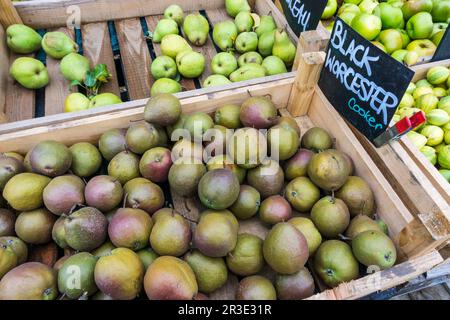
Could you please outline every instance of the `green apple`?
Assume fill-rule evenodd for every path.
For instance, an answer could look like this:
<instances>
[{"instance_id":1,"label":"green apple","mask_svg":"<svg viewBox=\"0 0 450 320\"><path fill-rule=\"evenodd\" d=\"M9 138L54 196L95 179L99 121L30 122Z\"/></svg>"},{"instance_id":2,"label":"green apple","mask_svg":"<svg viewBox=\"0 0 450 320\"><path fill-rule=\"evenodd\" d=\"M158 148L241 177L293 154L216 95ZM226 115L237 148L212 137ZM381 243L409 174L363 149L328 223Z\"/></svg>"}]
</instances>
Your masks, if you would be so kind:
<instances>
[{"instance_id":1,"label":"green apple","mask_svg":"<svg viewBox=\"0 0 450 320\"><path fill-rule=\"evenodd\" d=\"M332 17L336 13L337 9L337 0L328 0L327 3L327 4L323 13L321 19L328 19Z\"/></svg>"},{"instance_id":2,"label":"green apple","mask_svg":"<svg viewBox=\"0 0 450 320\"><path fill-rule=\"evenodd\" d=\"M442 0L438 1L434 0L433 8L431 12L433 19L434 22L440 22L449 23L450 21L450 0Z\"/></svg>"},{"instance_id":3,"label":"green apple","mask_svg":"<svg viewBox=\"0 0 450 320\"><path fill-rule=\"evenodd\" d=\"M405 31L407 30L401 29L397 29L400 33L402 36L403 44L403 48L406 48L407 46L411 41L411 40L407 32Z\"/></svg>"},{"instance_id":4,"label":"green apple","mask_svg":"<svg viewBox=\"0 0 450 320\"><path fill-rule=\"evenodd\" d=\"M101 93L103 94L99 94L91 99L89 106L89 108L94 108L104 106L112 105L122 103L122 101L119 97L112 93Z\"/></svg>"},{"instance_id":5,"label":"green apple","mask_svg":"<svg viewBox=\"0 0 450 320\"><path fill-rule=\"evenodd\" d=\"M349 25L351 25L352 22L354 18L354 17L358 14L350 11L344 11L338 15L343 21Z\"/></svg>"},{"instance_id":6,"label":"green apple","mask_svg":"<svg viewBox=\"0 0 450 320\"><path fill-rule=\"evenodd\" d=\"M382 26L381 19L373 14L362 13L355 16L350 26L362 36L368 40L374 40L379 34L381 30Z\"/></svg>"},{"instance_id":7,"label":"green apple","mask_svg":"<svg viewBox=\"0 0 450 320\"><path fill-rule=\"evenodd\" d=\"M442 31L446 32L445 31L447 28L448 27L448 23L434 23L433 26L432 36L437 33L441 31Z\"/></svg>"},{"instance_id":8,"label":"green apple","mask_svg":"<svg viewBox=\"0 0 450 320\"><path fill-rule=\"evenodd\" d=\"M433 7L433 3L432 0L407 0L402 7L402 10L405 21L406 20L410 19L411 17L420 12L431 12Z\"/></svg>"},{"instance_id":9,"label":"green apple","mask_svg":"<svg viewBox=\"0 0 450 320\"><path fill-rule=\"evenodd\" d=\"M404 59L404 64L408 66L412 66L418 63L420 58L418 53L415 51L408 51Z\"/></svg>"},{"instance_id":10,"label":"green apple","mask_svg":"<svg viewBox=\"0 0 450 320\"><path fill-rule=\"evenodd\" d=\"M42 37L33 29L25 25L21 24L14 24L9 26L6 30L6 41L8 46L13 52L21 54L27 54L32 53L40 49L41 45Z\"/></svg>"},{"instance_id":11,"label":"green apple","mask_svg":"<svg viewBox=\"0 0 450 320\"><path fill-rule=\"evenodd\" d=\"M176 56L176 62L178 70L183 77L190 78L194 78L198 77L203 73L205 66L205 57L201 53L189 50L181 52Z\"/></svg>"},{"instance_id":12,"label":"green apple","mask_svg":"<svg viewBox=\"0 0 450 320\"><path fill-rule=\"evenodd\" d=\"M213 74L215 75L211 75L204 80L203 86L204 88L229 84L233 83L228 79L228 78L223 75L217 74Z\"/></svg>"},{"instance_id":13,"label":"green apple","mask_svg":"<svg viewBox=\"0 0 450 320\"><path fill-rule=\"evenodd\" d=\"M384 46L386 48L386 52L389 54L393 53L394 51L399 50L403 48L403 39L401 34L398 30L394 29L388 29L380 32L378 39Z\"/></svg>"},{"instance_id":14,"label":"green apple","mask_svg":"<svg viewBox=\"0 0 450 320\"><path fill-rule=\"evenodd\" d=\"M431 37L431 41L437 46L439 46L440 43L445 33L445 31L441 30L436 33Z\"/></svg>"},{"instance_id":15,"label":"green apple","mask_svg":"<svg viewBox=\"0 0 450 320\"><path fill-rule=\"evenodd\" d=\"M153 60L153 61L151 65L151 73L154 79L167 78L176 78L177 74L177 67L175 62L171 57L167 56L160 56Z\"/></svg>"},{"instance_id":16,"label":"green apple","mask_svg":"<svg viewBox=\"0 0 450 320\"><path fill-rule=\"evenodd\" d=\"M244 53L252 51L256 51L258 47L258 35L254 32L241 32L237 37L235 42L235 46L236 50L240 53Z\"/></svg>"},{"instance_id":17,"label":"green apple","mask_svg":"<svg viewBox=\"0 0 450 320\"><path fill-rule=\"evenodd\" d=\"M77 53L70 53L63 58L60 63L60 71L66 80L73 81L75 80L81 83L84 81L86 74L90 69L90 64L89 60L85 57Z\"/></svg>"},{"instance_id":18,"label":"green apple","mask_svg":"<svg viewBox=\"0 0 450 320\"><path fill-rule=\"evenodd\" d=\"M431 88L432 90L433 86L431 83L429 83L427 79L422 79L416 82L416 88L419 88L424 87ZM430 93L432 92L428 92L426 93Z\"/></svg>"},{"instance_id":19,"label":"green apple","mask_svg":"<svg viewBox=\"0 0 450 320\"><path fill-rule=\"evenodd\" d=\"M169 93L173 94L174 93L181 92L182 88L180 84L176 81L172 79L168 78L160 78L154 82L151 88L151 96L154 96L161 93Z\"/></svg>"},{"instance_id":20,"label":"green apple","mask_svg":"<svg viewBox=\"0 0 450 320\"><path fill-rule=\"evenodd\" d=\"M362 13L365 13L372 14L377 6L379 5L379 2L376 0L363 0L359 5L359 7Z\"/></svg>"},{"instance_id":21,"label":"green apple","mask_svg":"<svg viewBox=\"0 0 450 320\"><path fill-rule=\"evenodd\" d=\"M404 49L394 51L391 55L391 57L400 62L403 63L404 60L408 52L408 51Z\"/></svg>"},{"instance_id":22,"label":"green apple","mask_svg":"<svg viewBox=\"0 0 450 320\"><path fill-rule=\"evenodd\" d=\"M416 51L419 56L422 57L426 57L434 55L435 51L436 51L437 47L433 42L427 39L423 39L421 40L415 40L413 41L409 44L408 45L406 49L409 51Z\"/></svg>"},{"instance_id":23,"label":"green apple","mask_svg":"<svg viewBox=\"0 0 450 320\"><path fill-rule=\"evenodd\" d=\"M352 12L356 14L362 13L359 7L355 4L349 3L345 3L339 8L338 12L338 16L339 15L344 12Z\"/></svg>"},{"instance_id":24,"label":"green apple","mask_svg":"<svg viewBox=\"0 0 450 320\"><path fill-rule=\"evenodd\" d=\"M164 17L167 19L171 19L176 21L179 26L181 26L183 21L184 15L183 11L181 7L177 5L171 5L165 9L164 13Z\"/></svg>"},{"instance_id":25,"label":"green apple","mask_svg":"<svg viewBox=\"0 0 450 320\"><path fill-rule=\"evenodd\" d=\"M405 24L402 11L400 8L397 8L387 3L382 3L374 9L374 14L381 18L382 24L382 28L385 29L403 29Z\"/></svg>"},{"instance_id":26,"label":"green apple","mask_svg":"<svg viewBox=\"0 0 450 320\"><path fill-rule=\"evenodd\" d=\"M401 8L404 4L405 0L388 0L387 3L394 7L398 8L402 9Z\"/></svg>"},{"instance_id":27,"label":"green apple","mask_svg":"<svg viewBox=\"0 0 450 320\"><path fill-rule=\"evenodd\" d=\"M48 72L46 68L42 62L36 59L28 57L20 57L15 60L12 64L10 68L10 75L19 83L24 87L28 89L38 89L43 87L47 85L49 81L49 77Z\"/></svg>"},{"instance_id":28,"label":"green apple","mask_svg":"<svg viewBox=\"0 0 450 320\"><path fill-rule=\"evenodd\" d=\"M406 25L406 29L411 39L427 39L431 36L433 29L433 22L431 14L427 12L420 12L411 17L408 21Z\"/></svg>"},{"instance_id":29,"label":"green apple","mask_svg":"<svg viewBox=\"0 0 450 320\"><path fill-rule=\"evenodd\" d=\"M84 94L76 92L77 93L72 93L67 96L64 103L64 112L73 112L85 110L89 108L90 102L90 101Z\"/></svg>"},{"instance_id":30,"label":"green apple","mask_svg":"<svg viewBox=\"0 0 450 320\"><path fill-rule=\"evenodd\" d=\"M412 94L416 88L416 85L412 82L410 82L406 91L406 93Z\"/></svg>"},{"instance_id":31,"label":"green apple","mask_svg":"<svg viewBox=\"0 0 450 320\"><path fill-rule=\"evenodd\" d=\"M361 0L344 0L344 3L346 3L358 5L363 1Z\"/></svg>"},{"instance_id":32,"label":"green apple","mask_svg":"<svg viewBox=\"0 0 450 320\"><path fill-rule=\"evenodd\" d=\"M266 75L273 75L285 73L287 72L287 69L283 61L279 58L275 56L268 56L263 60L262 65L265 69L266 71Z\"/></svg>"},{"instance_id":33,"label":"green apple","mask_svg":"<svg viewBox=\"0 0 450 320\"><path fill-rule=\"evenodd\" d=\"M370 42L381 50L386 53L387 51L383 44L381 42L377 41L372 41Z\"/></svg>"},{"instance_id":34,"label":"green apple","mask_svg":"<svg viewBox=\"0 0 450 320\"><path fill-rule=\"evenodd\" d=\"M214 56L211 62L211 69L214 74L218 74L223 75L227 77L234 71L238 68L238 63L234 55L228 52L220 52Z\"/></svg>"}]
</instances>

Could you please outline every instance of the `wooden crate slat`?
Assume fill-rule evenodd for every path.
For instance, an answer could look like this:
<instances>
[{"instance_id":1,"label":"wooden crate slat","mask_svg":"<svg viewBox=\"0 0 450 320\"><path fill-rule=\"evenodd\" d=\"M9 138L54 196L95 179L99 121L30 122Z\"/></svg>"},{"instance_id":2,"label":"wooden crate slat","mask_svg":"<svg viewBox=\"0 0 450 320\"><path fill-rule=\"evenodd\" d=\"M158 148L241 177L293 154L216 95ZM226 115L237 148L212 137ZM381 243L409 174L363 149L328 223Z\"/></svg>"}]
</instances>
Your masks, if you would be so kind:
<instances>
[{"instance_id":1,"label":"wooden crate slat","mask_svg":"<svg viewBox=\"0 0 450 320\"><path fill-rule=\"evenodd\" d=\"M150 76L150 69L151 59L150 55L139 19L127 19L116 21L115 23L117 34L125 76L127 86L130 100L142 99L150 96L150 90L153 80Z\"/></svg>"},{"instance_id":2,"label":"wooden crate slat","mask_svg":"<svg viewBox=\"0 0 450 320\"><path fill-rule=\"evenodd\" d=\"M7 86L7 79L9 76L8 72L7 63L3 63L5 67L0 67L0 124L8 121L5 111L6 106ZM9 56L8 49L6 45L6 41L0 41L0 61L9 62ZM5 30L0 24L0 39L4 39L5 35Z\"/></svg>"},{"instance_id":3,"label":"wooden crate slat","mask_svg":"<svg viewBox=\"0 0 450 320\"><path fill-rule=\"evenodd\" d=\"M159 20L160 20L165 17L162 15L158 15L154 16L150 16L146 17L147 24L150 31L154 31ZM182 87L185 91L191 90L195 90L196 88L194 81L195 80L185 78L181 78L180 83ZM152 42L152 43L156 57L162 55L161 48L161 44L159 43Z\"/></svg>"},{"instance_id":4,"label":"wooden crate slat","mask_svg":"<svg viewBox=\"0 0 450 320\"><path fill-rule=\"evenodd\" d=\"M50 79L50 83L45 88L45 115L51 115L60 113L64 112L64 102L67 96L72 92L77 92L77 87L71 87L69 81L64 78L60 71L60 59L55 59L47 55L46 64ZM69 29L64 27L65 28L52 29L47 31L57 31L62 32L67 35L72 39L75 39L75 34L73 29Z\"/></svg>"},{"instance_id":5,"label":"wooden crate slat","mask_svg":"<svg viewBox=\"0 0 450 320\"><path fill-rule=\"evenodd\" d=\"M81 28L84 54L91 62L91 66L93 67L97 64L101 63L106 65L112 77L110 81L102 86L101 92L110 92L120 96L120 92L115 64L111 45L111 41L107 22L102 22L100 23L93 23L82 25Z\"/></svg>"}]
</instances>

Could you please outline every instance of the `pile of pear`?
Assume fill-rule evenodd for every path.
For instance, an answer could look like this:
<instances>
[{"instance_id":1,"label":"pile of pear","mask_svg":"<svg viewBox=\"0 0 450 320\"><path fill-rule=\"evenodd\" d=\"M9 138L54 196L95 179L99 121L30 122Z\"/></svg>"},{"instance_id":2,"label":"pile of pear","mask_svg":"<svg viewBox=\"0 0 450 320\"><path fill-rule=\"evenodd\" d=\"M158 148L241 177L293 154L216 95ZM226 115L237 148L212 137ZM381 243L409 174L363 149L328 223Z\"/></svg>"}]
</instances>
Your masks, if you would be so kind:
<instances>
[{"instance_id":1,"label":"pile of pear","mask_svg":"<svg viewBox=\"0 0 450 320\"><path fill-rule=\"evenodd\" d=\"M143 296L153 300L168 299L207 299L224 290L232 292L232 298L243 300L303 299L317 293L311 271L330 287L359 278L361 267L387 269L396 263L396 250L385 223L376 217L376 200L370 185L354 173L354 163L348 155L336 149L330 133L316 126L303 133L293 118L278 116L276 105L266 96L252 96L239 105L229 104L218 108L212 115L204 113L183 114L180 101L172 94L157 94L146 103L143 121L134 123L125 129L109 129L96 141L76 143L69 147L57 141L40 141L24 156L11 152L0 155L0 299L107 299L128 300ZM35 246L53 242L65 252L54 265L31 261L27 251ZM174 208L166 201L164 189L181 201L193 200L199 203L200 213L193 216L188 202ZM190 134L177 139L169 139L178 128ZM280 160L268 159L266 150L278 150ZM79 276L79 286L72 286L74 269ZM232 289L226 285L237 277L240 283ZM202 153L213 146L214 153L204 157ZM214 131L213 139L208 139L209 128ZM265 136L259 129L268 129Z\"/></svg>"},{"instance_id":2,"label":"pile of pear","mask_svg":"<svg viewBox=\"0 0 450 320\"><path fill-rule=\"evenodd\" d=\"M46 66L39 60L30 56L41 49L43 49L47 56L60 61L59 68L61 73L66 80L70 82L75 81L82 83L91 67L90 62L87 58L78 53L78 45L68 36L65 33L56 31L52 32L47 32L43 37L33 29L23 24L13 24L6 29L6 42L10 50L16 54L25 55L15 59L10 68L10 74L12 78L25 88L32 90L40 89L48 85L51 80ZM120 98L111 93L103 93L89 98L81 93L72 93L65 100L65 112L78 111L101 106L114 104L122 102Z\"/></svg>"},{"instance_id":3,"label":"pile of pear","mask_svg":"<svg viewBox=\"0 0 450 320\"><path fill-rule=\"evenodd\" d=\"M182 88L178 81L180 77L189 78L199 78L205 70L205 63L210 63L211 75L204 80L203 87L208 87L228 84L235 82L284 73L293 63L297 49L284 29L278 29L272 16L268 15L259 16L252 12L247 0L225 0L225 8L231 18L220 22L214 25L212 32L213 41L220 52L213 57L211 61L207 61L202 53L196 51L192 46L198 47L206 44L210 31L209 21L202 15L198 13L192 13L185 16L181 7L174 5L169 6L164 13L164 19L160 20L151 35L152 42L161 43L162 55L157 57L151 64L151 74L156 80L151 89L151 94L180 92ZM179 34L180 27L184 36Z\"/></svg>"},{"instance_id":4,"label":"pile of pear","mask_svg":"<svg viewBox=\"0 0 450 320\"><path fill-rule=\"evenodd\" d=\"M398 61L410 66L433 56L442 39L450 19L450 0L389 0L385 1L371 0L344 0L342 5L338 8L337 0L329 0L321 19L329 19L337 15L361 35ZM333 27L333 22L327 28L331 31Z\"/></svg>"}]
</instances>

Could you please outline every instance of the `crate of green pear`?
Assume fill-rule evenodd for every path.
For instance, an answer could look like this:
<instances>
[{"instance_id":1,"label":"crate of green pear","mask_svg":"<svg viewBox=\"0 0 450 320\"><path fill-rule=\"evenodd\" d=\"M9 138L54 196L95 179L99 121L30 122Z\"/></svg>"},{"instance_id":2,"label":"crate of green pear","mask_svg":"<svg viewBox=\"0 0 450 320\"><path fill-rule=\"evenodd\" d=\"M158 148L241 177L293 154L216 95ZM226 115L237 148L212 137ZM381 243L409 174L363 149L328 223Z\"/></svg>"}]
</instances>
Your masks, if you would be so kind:
<instances>
[{"instance_id":1,"label":"crate of green pear","mask_svg":"<svg viewBox=\"0 0 450 320\"><path fill-rule=\"evenodd\" d=\"M333 18L339 17L365 38L373 43L395 59L409 66L431 59L435 52L442 38L450 20L450 1L446 0L391 0L383 2L375 0L329 0L322 17L322 22L330 32L334 26Z\"/></svg>"},{"instance_id":2,"label":"crate of green pear","mask_svg":"<svg viewBox=\"0 0 450 320\"><path fill-rule=\"evenodd\" d=\"M158 93L172 93L214 86L222 87L233 82L241 82L244 87L246 80L271 76L288 72L295 58L297 38L287 26L284 18L269 0L250 1L251 6L244 0L215 0L196 4L179 1L167 2L143 9L137 17L132 3L121 13L114 0L103 0L100 5L92 1L58 4L41 2L14 4L24 22L2 27L0 36L5 37L7 46L0 45L0 56L10 62L10 70L2 70L0 84L5 93L0 101L5 120L14 121L27 119L37 116L76 111L128 101L146 98ZM66 27L66 18L59 17L62 7L77 4L81 11L81 27L75 30ZM108 8L108 13L116 16L92 17L88 13L92 6L98 9L106 4L114 8ZM37 10L40 14L29 16L29 10ZM55 20L48 21L47 16L55 16ZM45 35L36 31L45 29Z\"/></svg>"},{"instance_id":3,"label":"crate of green pear","mask_svg":"<svg viewBox=\"0 0 450 320\"><path fill-rule=\"evenodd\" d=\"M95 110L83 119L66 119L57 124L44 119L41 124L25 129L0 128L1 151L2 195L6 203L1 211L1 263L0 299L133 299L137 297L155 299L304 299L353 299L403 283L425 272L442 261L442 257L428 243L428 250L422 252L424 229L409 212L345 123L317 89L313 94L311 106L303 115L293 118L287 109L294 78L196 97L187 95L181 101L169 94L158 94L137 108L100 113ZM51 242L67 250L65 255L47 265L27 259L27 245ZM215 139L202 145L189 140L172 141L168 138L177 128L197 139L216 128ZM273 160L266 162L258 151L273 150L278 145L280 163ZM80 286L76 288L67 283L74 267L80 270ZM211 159L202 158L202 150L210 150L213 145L215 153ZM360 274L360 265L369 268L370 275ZM243 141L243 151L233 145L233 141ZM318 293L324 282L329 289ZM269 129L266 136L257 129ZM224 134L224 129L233 130L230 135ZM302 101L294 100L294 106L301 105Z\"/></svg>"}]
</instances>

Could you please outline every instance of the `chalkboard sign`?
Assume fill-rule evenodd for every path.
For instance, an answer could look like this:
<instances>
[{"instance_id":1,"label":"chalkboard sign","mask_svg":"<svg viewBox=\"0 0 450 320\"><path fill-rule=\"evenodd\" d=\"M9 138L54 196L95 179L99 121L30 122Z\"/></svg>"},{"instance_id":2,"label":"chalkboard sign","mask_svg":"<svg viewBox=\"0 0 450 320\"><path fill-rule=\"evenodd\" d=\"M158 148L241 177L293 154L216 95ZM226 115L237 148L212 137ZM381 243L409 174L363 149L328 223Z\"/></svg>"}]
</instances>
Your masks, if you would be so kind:
<instances>
[{"instance_id":1,"label":"chalkboard sign","mask_svg":"<svg viewBox=\"0 0 450 320\"><path fill-rule=\"evenodd\" d=\"M404 94L413 76L414 72L385 53L361 36L342 20L338 18L335 23L327 51L327 57L319 81L319 86L327 98L337 111L371 141L384 132L388 126L400 101Z\"/></svg>"},{"instance_id":2,"label":"chalkboard sign","mask_svg":"<svg viewBox=\"0 0 450 320\"><path fill-rule=\"evenodd\" d=\"M284 14L290 26L297 36L299 36L301 32L308 31L316 29L327 4L328 0L280 0L283 8Z\"/></svg>"},{"instance_id":3,"label":"chalkboard sign","mask_svg":"<svg viewBox=\"0 0 450 320\"><path fill-rule=\"evenodd\" d=\"M450 59L450 28L447 27L447 28L441 41L433 57L432 61L438 61L448 59Z\"/></svg>"}]
</instances>

